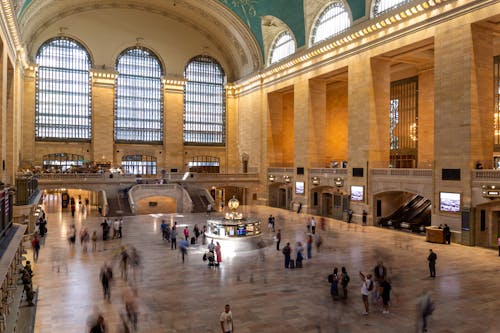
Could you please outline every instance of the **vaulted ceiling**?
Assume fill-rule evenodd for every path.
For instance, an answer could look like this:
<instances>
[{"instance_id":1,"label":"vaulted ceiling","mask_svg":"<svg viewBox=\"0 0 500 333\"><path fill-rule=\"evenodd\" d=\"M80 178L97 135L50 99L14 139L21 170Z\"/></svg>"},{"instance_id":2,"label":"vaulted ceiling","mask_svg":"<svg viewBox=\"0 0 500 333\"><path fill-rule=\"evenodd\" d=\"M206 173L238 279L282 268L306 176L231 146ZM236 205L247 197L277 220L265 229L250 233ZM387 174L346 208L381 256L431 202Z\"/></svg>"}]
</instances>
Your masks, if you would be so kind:
<instances>
[{"instance_id":1,"label":"vaulted ceiling","mask_svg":"<svg viewBox=\"0 0 500 333\"><path fill-rule=\"evenodd\" d=\"M113 39L117 31L121 31L121 35L116 38L128 39L122 43L138 40L148 44L148 39L156 39L153 45L166 44L172 54L172 49L179 49L191 47L190 53L206 53L215 56L224 66L229 80L234 80L256 72L262 68L261 48L252 31L243 20L219 0L42 0L28 0L24 2L18 0L16 6L19 28L23 44L26 48L28 56L33 60L41 43L59 34L79 37L85 40L102 38L99 43L94 43L94 49L102 48L106 43L113 44L117 48L123 46ZM110 65L110 59L99 59L99 50L96 50L96 65ZM183 72L179 69L174 69L175 73ZM191 43L196 45L182 45Z\"/></svg>"}]
</instances>

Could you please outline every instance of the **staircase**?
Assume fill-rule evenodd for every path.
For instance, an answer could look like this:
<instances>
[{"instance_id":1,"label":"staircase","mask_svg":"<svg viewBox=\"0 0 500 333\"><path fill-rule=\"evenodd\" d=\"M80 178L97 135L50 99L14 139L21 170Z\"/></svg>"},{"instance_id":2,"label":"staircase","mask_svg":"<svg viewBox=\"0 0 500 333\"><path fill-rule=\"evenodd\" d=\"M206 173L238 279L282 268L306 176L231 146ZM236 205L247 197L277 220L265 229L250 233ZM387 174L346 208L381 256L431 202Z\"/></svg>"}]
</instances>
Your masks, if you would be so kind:
<instances>
[{"instance_id":1,"label":"staircase","mask_svg":"<svg viewBox=\"0 0 500 333\"><path fill-rule=\"evenodd\" d=\"M129 202L127 197L123 197L119 196L120 197L112 198L108 198L109 216L131 216L133 215L130 208Z\"/></svg>"},{"instance_id":2,"label":"staircase","mask_svg":"<svg viewBox=\"0 0 500 333\"><path fill-rule=\"evenodd\" d=\"M207 190L203 188L190 185L185 185L183 186L188 193L191 199L193 204L193 208L192 212L197 213L206 212L207 206L211 202L213 207L214 204L212 198L206 197L210 195Z\"/></svg>"}]
</instances>

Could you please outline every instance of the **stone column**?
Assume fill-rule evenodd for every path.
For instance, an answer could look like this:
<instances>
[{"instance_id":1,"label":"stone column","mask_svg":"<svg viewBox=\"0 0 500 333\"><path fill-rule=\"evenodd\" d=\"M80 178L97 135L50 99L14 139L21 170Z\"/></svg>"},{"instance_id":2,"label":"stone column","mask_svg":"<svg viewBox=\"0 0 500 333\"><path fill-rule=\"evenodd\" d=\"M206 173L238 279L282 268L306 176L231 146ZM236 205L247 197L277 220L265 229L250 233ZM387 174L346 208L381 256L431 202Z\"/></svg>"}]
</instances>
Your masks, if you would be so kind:
<instances>
[{"instance_id":1,"label":"stone column","mask_svg":"<svg viewBox=\"0 0 500 333\"><path fill-rule=\"evenodd\" d=\"M21 141L22 141L20 155L21 162L20 163L22 168L32 168L36 158L35 155L35 111L36 89L36 77L37 65L31 65L24 69L23 86L23 94L21 118L21 124L22 128Z\"/></svg>"},{"instance_id":2,"label":"stone column","mask_svg":"<svg viewBox=\"0 0 500 333\"><path fill-rule=\"evenodd\" d=\"M427 68L425 69L420 69L418 75L418 144L417 148L418 152L418 168L425 169L433 169L434 153L434 68Z\"/></svg>"},{"instance_id":3,"label":"stone column","mask_svg":"<svg viewBox=\"0 0 500 333\"><path fill-rule=\"evenodd\" d=\"M389 167L389 122L390 100L390 61L381 59L354 58L349 67L348 74L348 130L349 184L365 186L365 194L368 193L367 189L369 168ZM363 177L352 177L352 168L363 168Z\"/></svg>"},{"instance_id":4,"label":"stone column","mask_svg":"<svg viewBox=\"0 0 500 333\"><path fill-rule=\"evenodd\" d=\"M239 151L239 142L237 132L238 114L237 101L233 87L229 86L226 86L226 125L225 156L224 167L221 162L221 166L228 173L242 173L242 163Z\"/></svg>"},{"instance_id":5,"label":"stone column","mask_svg":"<svg viewBox=\"0 0 500 333\"><path fill-rule=\"evenodd\" d=\"M179 173L186 171L184 164L184 143L183 139L184 117L184 86L186 81L182 78L164 78L164 127L163 158L161 162L158 159L158 170L163 168L168 172L172 169L177 169Z\"/></svg>"},{"instance_id":6,"label":"stone column","mask_svg":"<svg viewBox=\"0 0 500 333\"><path fill-rule=\"evenodd\" d=\"M114 161L114 91L116 79L118 74L115 70L96 69L91 70L92 80L92 125L93 131L90 156L90 160L97 162L101 162L112 161L113 166L121 166L121 161Z\"/></svg>"},{"instance_id":7,"label":"stone column","mask_svg":"<svg viewBox=\"0 0 500 333\"><path fill-rule=\"evenodd\" d=\"M474 167L477 161L481 161L484 167L488 169L492 168L492 158L494 131L493 127L494 121L493 110L494 112L494 92L493 88L494 74L494 66L493 62L494 52L494 31L474 24L471 26L472 30L471 87L471 108L470 106L471 132L471 166Z\"/></svg>"},{"instance_id":8,"label":"stone column","mask_svg":"<svg viewBox=\"0 0 500 333\"><path fill-rule=\"evenodd\" d=\"M435 128L440 130L435 131L434 144L435 167L434 174L435 190L433 224L448 223L453 230L461 230L461 219L459 214L442 213L439 208L440 192L456 192L461 194L462 209L471 207L471 167L473 166L472 151L476 149L472 147L472 123L477 120L472 120L472 116L477 114L476 105L472 106L472 87L471 74L473 70L473 36L470 24L465 24L460 19L436 28L435 39ZM460 180L442 180L443 169L454 169L459 171ZM487 88L492 90L492 84ZM492 135L489 140L493 140Z\"/></svg>"},{"instance_id":9,"label":"stone column","mask_svg":"<svg viewBox=\"0 0 500 333\"><path fill-rule=\"evenodd\" d=\"M326 110L326 84L321 80L309 80L308 113L308 122L310 130L308 144L308 167L327 167L327 159L326 149L327 151L327 135L335 137L336 133L327 133L326 130L327 123Z\"/></svg>"}]
</instances>

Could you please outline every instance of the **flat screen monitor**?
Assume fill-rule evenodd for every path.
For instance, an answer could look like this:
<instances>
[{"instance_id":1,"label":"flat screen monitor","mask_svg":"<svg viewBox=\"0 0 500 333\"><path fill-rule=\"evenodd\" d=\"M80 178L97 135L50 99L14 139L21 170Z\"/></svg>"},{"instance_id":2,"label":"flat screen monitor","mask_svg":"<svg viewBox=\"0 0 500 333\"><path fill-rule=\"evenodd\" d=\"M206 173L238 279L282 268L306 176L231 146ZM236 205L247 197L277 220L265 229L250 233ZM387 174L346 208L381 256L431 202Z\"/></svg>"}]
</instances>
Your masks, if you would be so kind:
<instances>
[{"instance_id":1,"label":"flat screen monitor","mask_svg":"<svg viewBox=\"0 0 500 333\"><path fill-rule=\"evenodd\" d=\"M448 192L440 192L440 211L445 212L451 212L456 213L460 212L461 206L461 195L460 193Z\"/></svg>"},{"instance_id":2,"label":"flat screen monitor","mask_svg":"<svg viewBox=\"0 0 500 333\"><path fill-rule=\"evenodd\" d=\"M296 181L295 184L295 193L298 194L304 194L305 189L304 186L304 182L300 181Z\"/></svg>"},{"instance_id":3,"label":"flat screen monitor","mask_svg":"<svg viewBox=\"0 0 500 333\"><path fill-rule=\"evenodd\" d=\"M363 201L364 199L364 186L360 186L352 185L351 188L351 201Z\"/></svg>"}]
</instances>

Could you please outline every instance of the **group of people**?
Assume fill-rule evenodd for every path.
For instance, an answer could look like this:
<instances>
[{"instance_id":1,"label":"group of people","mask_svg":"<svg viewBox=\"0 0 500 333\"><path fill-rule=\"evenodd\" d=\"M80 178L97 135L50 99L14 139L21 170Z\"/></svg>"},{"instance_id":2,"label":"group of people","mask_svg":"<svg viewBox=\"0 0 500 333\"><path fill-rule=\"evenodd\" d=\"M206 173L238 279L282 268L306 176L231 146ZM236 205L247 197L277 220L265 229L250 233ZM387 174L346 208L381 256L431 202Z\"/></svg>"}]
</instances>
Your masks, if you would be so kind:
<instances>
[{"instance_id":1,"label":"group of people","mask_svg":"<svg viewBox=\"0 0 500 333\"><path fill-rule=\"evenodd\" d=\"M294 251L295 249L295 259L296 260L292 259L292 249L289 242L288 241L284 248L283 246L282 252L284 256L284 264L286 269L302 268L303 266L303 256L302 252L304 251L304 246L303 248L301 241L297 242Z\"/></svg>"},{"instance_id":2,"label":"group of people","mask_svg":"<svg viewBox=\"0 0 500 333\"><path fill-rule=\"evenodd\" d=\"M123 219L121 218L117 218L113 221L110 219L105 218L101 224L102 230L102 235L103 241L106 241L110 236L110 232L112 229L112 239L121 239L123 236L122 232L123 226Z\"/></svg>"},{"instance_id":3,"label":"group of people","mask_svg":"<svg viewBox=\"0 0 500 333\"><path fill-rule=\"evenodd\" d=\"M389 314L389 309L392 291L392 286L388 272L382 261L378 261L377 265L373 269L372 273L365 274L360 271L359 275L361 282L361 286L360 291L364 308L362 315L368 315L370 310L370 303L374 304L381 303L382 307L382 314ZM350 281L350 277L347 271L346 267L341 267L340 273L337 267L334 267L333 272L328 275L327 279L330 284L330 293L333 300L343 299L347 299L348 295L348 286ZM424 291L417 301L417 331L427 332L427 326L428 318L433 312L435 307L429 292ZM431 255L435 253L430 250Z\"/></svg>"},{"instance_id":4,"label":"group of people","mask_svg":"<svg viewBox=\"0 0 500 333\"><path fill-rule=\"evenodd\" d=\"M214 243L213 238L210 243L208 245L208 252L203 255L203 259L204 261L208 260L208 265L211 266L218 267L222 261L222 259L221 246L219 242Z\"/></svg>"}]
</instances>

